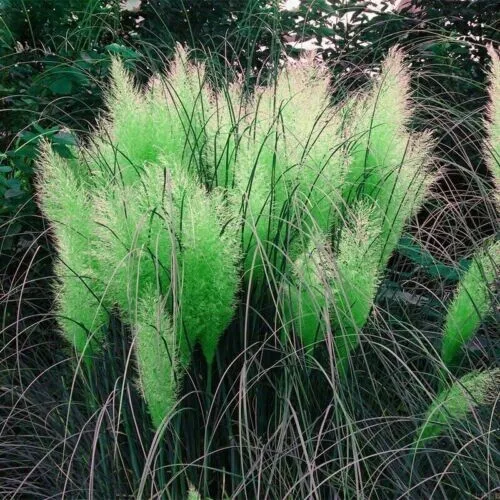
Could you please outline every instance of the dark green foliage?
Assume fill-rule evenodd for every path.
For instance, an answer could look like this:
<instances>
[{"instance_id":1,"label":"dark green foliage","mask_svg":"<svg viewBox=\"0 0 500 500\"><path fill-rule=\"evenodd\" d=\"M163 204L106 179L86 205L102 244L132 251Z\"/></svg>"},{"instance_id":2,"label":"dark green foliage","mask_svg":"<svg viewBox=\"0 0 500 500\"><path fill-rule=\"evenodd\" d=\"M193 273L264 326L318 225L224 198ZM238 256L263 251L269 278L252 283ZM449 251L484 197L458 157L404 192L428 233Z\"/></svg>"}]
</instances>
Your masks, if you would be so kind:
<instances>
[{"instance_id":1,"label":"dark green foliage","mask_svg":"<svg viewBox=\"0 0 500 500\"><path fill-rule=\"evenodd\" d=\"M186 43L194 47L202 47L213 43L222 44L227 40L227 36L235 33L244 16L247 8L250 13L252 8L257 8L263 3L255 0L229 0L225 2L219 2L215 0L192 0L177 2L166 0L145 0L140 3L138 14L145 18L141 28L146 36L157 41L161 40L167 43L177 42Z\"/></svg>"},{"instance_id":2,"label":"dark green foliage","mask_svg":"<svg viewBox=\"0 0 500 500\"><path fill-rule=\"evenodd\" d=\"M58 37L63 38L65 33L71 32L78 27L83 31L87 31L86 36L96 37L90 30L97 27L97 23L88 23L89 18L99 16L104 20L114 15L119 7L119 1L115 0L108 1L98 0L44 0L43 8L40 8L40 4L34 0L4 0L1 5L2 13L3 35L7 42L19 43L23 45L27 44L34 47L61 42L54 40Z\"/></svg>"},{"instance_id":3,"label":"dark green foliage","mask_svg":"<svg viewBox=\"0 0 500 500\"><path fill-rule=\"evenodd\" d=\"M0 3L0 118L1 122L0 147L0 215L2 219L16 216L17 222L5 235L5 242L10 247L16 246L23 236L34 231L40 231L40 220L32 199L34 164L41 140L49 140L59 154L66 158L72 157L68 147L75 144L75 137L69 130L84 131L95 124L98 109L103 106L102 87L110 66L110 53L120 53L130 64L135 65L138 54L120 44L119 22L120 18L119 2L49 0L41 9L39 1L27 0L16 2L8 0Z\"/></svg>"}]
</instances>

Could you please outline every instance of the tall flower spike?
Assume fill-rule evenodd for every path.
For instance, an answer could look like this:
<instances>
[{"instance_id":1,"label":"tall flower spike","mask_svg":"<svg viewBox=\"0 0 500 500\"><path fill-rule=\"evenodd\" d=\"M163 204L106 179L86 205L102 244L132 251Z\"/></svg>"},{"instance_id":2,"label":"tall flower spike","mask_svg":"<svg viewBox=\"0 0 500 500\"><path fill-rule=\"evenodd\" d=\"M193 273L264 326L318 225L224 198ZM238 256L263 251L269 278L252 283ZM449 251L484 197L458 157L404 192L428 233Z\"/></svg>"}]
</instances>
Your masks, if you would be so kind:
<instances>
[{"instance_id":1,"label":"tall flower spike","mask_svg":"<svg viewBox=\"0 0 500 500\"><path fill-rule=\"evenodd\" d=\"M494 369L489 371L469 373L458 380L450 387L440 392L425 414L424 421L417 431L415 440L413 444L413 453L414 453L440 436L455 423L466 418L467 414L478 406L487 404L490 400L494 401L500 389L500 369Z\"/></svg>"},{"instance_id":2,"label":"tall flower spike","mask_svg":"<svg viewBox=\"0 0 500 500\"><path fill-rule=\"evenodd\" d=\"M120 181L125 185L129 185L136 181L146 162L155 160L157 152L150 131L154 129L144 94L136 86L132 77L126 70L119 59L113 59L111 69L111 86L106 101L109 111L107 116L101 124L100 137L97 138L98 144L97 154L101 156L97 163L107 162L111 171L115 171L119 168Z\"/></svg>"},{"instance_id":3,"label":"tall flower spike","mask_svg":"<svg viewBox=\"0 0 500 500\"><path fill-rule=\"evenodd\" d=\"M302 253L295 261L293 267L293 275L289 278L288 293L285 304L285 316L287 323L293 325L295 333L300 337L305 347L310 351L314 348L315 344L323 339L328 327L330 306L332 302L332 281L334 274L334 260L326 237L316 233L310 240L308 250Z\"/></svg>"},{"instance_id":4,"label":"tall flower spike","mask_svg":"<svg viewBox=\"0 0 500 500\"><path fill-rule=\"evenodd\" d=\"M487 113L488 119L486 124L487 138L485 145L486 153L486 159L488 167L492 173L495 186L495 192L494 194L498 210L500 210L500 59L497 51L490 46L488 50L491 60L489 95L490 100Z\"/></svg>"},{"instance_id":5,"label":"tall flower spike","mask_svg":"<svg viewBox=\"0 0 500 500\"><path fill-rule=\"evenodd\" d=\"M473 338L483 318L491 308L493 294L490 288L499 275L500 259L500 240L481 251L474 256L471 266L460 281L454 299L449 307L446 316L441 351L443 361L447 366L451 366L463 346Z\"/></svg>"},{"instance_id":6,"label":"tall flower spike","mask_svg":"<svg viewBox=\"0 0 500 500\"><path fill-rule=\"evenodd\" d=\"M107 322L107 314L102 304L103 286L96 272L96 262L91 252L95 245L94 236L94 225L91 215L91 204L86 187L78 176L77 168L73 169L71 164L52 152L49 145L45 144L42 149L40 168L41 172L37 180L39 201L43 212L51 224L54 233L58 255L58 260L55 267L56 276L59 283L56 287L59 323L66 338L74 347L77 353L87 359L92 352L98 350L102 339L101 329Z\"/></svg>"},{"instance_id":7,"label":"tall flower spike","mask_svg":"<svg viewBox=\"0 0 500 500\"><path fill-rule=\"evenodd\" d=\"M239 285L239 272L237 263L239 259L238 228L228 219L222 206L222 199L216 195L208 196L204 189L185 179L179 181L179 227L175 229L180 241L178 256L179 268L179 322L181 361L185 364L190 359L191 351L196 342L200 342L203 352L208 363L212 364L219 339L233 317L236 293Z\"/></svg>"},{"instance_id":8,"label":"tall flower spike","mask_svg":"<svg viewBox=\"0 0 500 500\"><path fill-rule=\"evenodd\" d=\"M289 283L287 301L285 305L285 318L294 325L294 331L301 339L306 348L310 349L318 342L323 339L328 330L333 330L335 338L335 347L339 372L345 377L347 370L347 364L351 353L359 343L359 332L366 322L372 307L380 277L379 260L381 246L380 235L380 221L372 208L360 204L351 216L351 222L344 227L339 243L337 254L333 254L326 237L312 236L309 249L294 262L294 273Z\"/></svg>"},{"instance_id":9,"label":"tall flower spike","mask_svg":"<svg viewBox=\"0 0 500 500\"><path fill-rule=\"evenodd\" d=\"M381 73L372 90L366 95L359 95L353 109L346 129L349 134L347 138L353 142L350 151L351 160L344 195L347 201L351 202L361 195L374 199L383 182L400 165L405 153L407 143L406 126L410 112L410 108L408 100L409 92L409 75L407 70L404 66L402 52L392 49L383 64Z\"/></svg>"},{"instance_id":10,"label":"tall flower spike","mask_svg":"<svg viewBox=\"0 0 500 500\"><path fill-rule=\"evenodd\" d=\"M232 196L233 204L240 209L244 220L243 237L246 275L262 279L265 266L271 270L282 267L283 253L289 253L292 232L301 231L309 233L317 231L329 232L335 211L332 207L337 196L344 174L342 155L340 151L341 136L339 127L329 106L328 79L326 71L308 59L286 68L279 74L276 86L259 89L246 107L246 113L242 122L238 124L238 138L236 152L236 190Z\"/></svg>"},{"instance_id":11,"label":"tall flower spike","mask_svg":"<svg viewBox=\"0 0 500 500\"><path fill-rule=\"evenodd\" d=\"M380 279L380 270L379 263L382 244L380 239L381 229L381 223L376 211L371 207L361 204L353 211L351 223L347 222L340 237L336 259L336 276L332 283L334 298L331 311L332 321L334 325L338 372L345 376L350 355L359 343L359 333L367 321L373 304Z\"/></svg>"},{"instance_id":12,"label":"tall flower spike","mask_svg":"<svg viewBox=\"0 0 500 500\"><path fill-rule=\"evenodd\" d=\"M329 104L330 96L329 79L327 69L314 61L314 54L314 52L280 72L276 89L276 101L279 106L279 117L283 132L283 140L288 169L285 173L288 182L298 187L293 193L298 200L299 215L297 219L305 231L318 229L327 235L331 230L331 226L336 215L335 204L339 202L339 196L345 173L345 161L341 146L342 142L341 127L335 111Z\"/></svg>"},{"instance_id":13,"label":"tall flower spike","mask_svg":"<svg viewBox=\"0 0 500 500\"><path fill-rule=\"evenodd\" d=\"M410 117L410 98L409 73L403 62L402 52L392 49L383 64L380 79L368 95L360 98L354 106L347 126L349 163L343 196L348 205L354 205L358 199L365 200L377 206L382 220L382 239L384 243L380 259L380 266L384 268L395 247L408 220L420 207L436 177L427 171L432 143L428 134L410 134L407 128L407 124Z\"/></svg>"},{"instance_id":14,"label":"tall flower spike","mask_svg":"<svg viewBox=\"0 0 500 500\"><path fill-rule=\"evenodd\" d=\"M138 364L140 388L148 407L153 423L156 428L160 427L164 419L175 403L178 386L176 379L179 375L176 365L177 359L175 334L168 314L164 305L164 299L158 298L154 292L145 295L138 304L133 329L135 333L135 350Z\"/></svg>"}]
</instances>

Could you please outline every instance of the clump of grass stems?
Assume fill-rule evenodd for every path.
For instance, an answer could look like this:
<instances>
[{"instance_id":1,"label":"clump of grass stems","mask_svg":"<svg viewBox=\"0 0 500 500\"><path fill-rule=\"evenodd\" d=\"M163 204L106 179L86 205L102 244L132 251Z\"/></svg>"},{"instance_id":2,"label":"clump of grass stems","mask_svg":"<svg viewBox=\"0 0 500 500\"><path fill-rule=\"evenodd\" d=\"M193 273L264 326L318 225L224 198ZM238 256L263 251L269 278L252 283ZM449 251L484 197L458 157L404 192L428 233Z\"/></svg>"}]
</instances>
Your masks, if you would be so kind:
<instances>
[{"instance_id":1,"label":"clump of grass stems","mask_svg":"<svg viewBox=\"0 0 500 500\"><path fill-rule=\"evenodd\" d=\"M453 497L458 491L483 492L498 475L496 446L484 457L488 418L472 423L473 443L450 457L446 449L431 450L428 445L470 415L470 408L491 405L492 371L473 372L434 393L445 361L440 352L450 334L416 328L378 308L377 295L383 295L388 264L401 236L428 196L434 179L430 136L409 132L412 104L408 72L399 51L392 51L369 89L334 107L329 104L326 70L309 59L280 71L275 85L259 86L249 95L239 81L218 92L207 85L202 65L190 65L181 48L167 75L154 78L145 90L138 89L120 63L115 60L107 113L87 145L74 150L75 160L63 160L44 148L38 194L58 248L55 291L59 326L77 354L87 378L73 380L76 386L89 384L81 410L95 426L86 470L92 470L90 483L80 487L94 491L94 474L108 477L117 469L124 471L124 483L101 485L105 495L129 490L140 497L183 498L189 494L196 497L384 497L416 491ZM449 312L473 273L482 291L487 286L481 266L487 251L477 255L460 283ZM427 406L434 399L422 426L415 433L413 416ZM446 478L456 471L457 456L468 474L454 483ZM410 469L406 458L416 451L430 459ZM76 465L61 461L67 472ZM40 459L41 470L49 459Z\"/></svg>"},{"instance_id":2,"label":"clump of grass stems","mask_svg":"<svg viewBox=\"0 0 500 500\"><path fill-rule=\"evenodd\" d=\"M70 278L58 268L60 301L59 312L71 322L71 329L64 320L60 325L77 352L90 364L89 344L99 342L94 333L99 327L93 316L80 317L81 308L98 310L100 323L107 312L118 306L124 320L130 323L137 337L136 341L139 381L157 428L172 406L176 390L175 365L188 366L194 344L199 341L209 363L213 361L218 338L233 316L234 297L238 286L236 233L217 195L210 195L196 182L198 171L191 165L192 155L184 152L191 142L199 140L196 126L202 76L185 59L185 53L180 49L169 74L169 85L155 80L146 94L138 91L118 60L113 63L113 83L108 100L110 114L103 121L90 148L82 150L72 166L46 150L42 162L43 174L40 179L41 202L45 212L52 220L59 245L61 263L74 271ZM79 232L77 217L83 214L88 225L83 237ZM68 198L58 197L57 188L64 180Z\"/></svg>"}]
</instances>

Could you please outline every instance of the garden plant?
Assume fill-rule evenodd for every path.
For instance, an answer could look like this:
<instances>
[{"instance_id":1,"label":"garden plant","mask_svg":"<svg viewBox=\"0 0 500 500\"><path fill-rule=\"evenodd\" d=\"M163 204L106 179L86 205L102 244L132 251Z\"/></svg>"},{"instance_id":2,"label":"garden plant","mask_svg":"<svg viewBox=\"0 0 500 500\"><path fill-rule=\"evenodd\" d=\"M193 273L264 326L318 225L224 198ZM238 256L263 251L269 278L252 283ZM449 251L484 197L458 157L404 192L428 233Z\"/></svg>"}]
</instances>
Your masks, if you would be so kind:
<instances>
[{"instance_id":1,"label":"garden plant","mask_svg":"<svg viewBox=\"0 0 500 500\"><path fill-rule=\"evenodd\" d=\"M46 274L18 281L27 257L36 262L38 249L21 258L11 281L20 300L6 299L2 335L0 447L1 496L7 498L295 498L493 498L500 485L498 310L500 175L500 61L496 45L484 46L487 102L469 120L479 139L460 146L463 123L449 152L433 108L449 112L440 125L459 117L438 98L429 101L416 82L425 77L422 60L398 44L386 50L383 59L358 79L332 62L333 48L292 56L281 49L272 29L254 35L264 44L265 59L245 50L245 34L257 19L295 19L293 8L238 2L216 11L206 4L195 14L190 3L185 6L186 19L170 32L170 58L148 66L135 51L105 38L120 15L120 4L94 2L102 24L90 24L83 50L103 51L103 83L92 100L97 109L82 130L70 130L67 115L62 126L22 137L35 147L22 178L25 190L34 189L28 216L44 227L31 245L47 240ZM226 21L225 52L203 48L220 36L208 20L216 14ZM38 305L30 290L46 286L50 295ZM161 12L165 4L150 1L139 12ZM340 47L365 46L346 33ZM53 24L68 29L67 19L56 9ZM32 26L31 33L55 30L46 21ZM455 234L439 224L456 218ZM298 1L297 13L314 12L312 7ZM9 204L10 228L20 218ZM9 166L0 171L12 181L17 173ZM51 331L46 340L38 337L40 324ZM333 15L329 1L318 10ZM44 312L23 317L24 308ZM477 170L462 166L480 160ZM462 177L453 188L454 171ZM150 37L144 47L155 52ZM241 58L235 65L238 42Z\"/></svg>"}]
</instances>

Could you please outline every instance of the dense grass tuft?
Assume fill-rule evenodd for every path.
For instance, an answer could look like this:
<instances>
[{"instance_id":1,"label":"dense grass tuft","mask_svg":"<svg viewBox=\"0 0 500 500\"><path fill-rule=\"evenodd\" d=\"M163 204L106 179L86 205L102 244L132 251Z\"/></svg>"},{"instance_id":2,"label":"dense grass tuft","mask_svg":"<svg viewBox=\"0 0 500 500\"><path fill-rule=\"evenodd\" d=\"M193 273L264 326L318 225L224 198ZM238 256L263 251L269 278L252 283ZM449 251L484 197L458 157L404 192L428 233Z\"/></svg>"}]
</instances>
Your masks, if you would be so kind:
<instances>
[{"instance_id":1,"label":"dense grass tuft","mask_svg":"<svg viewBox=\"0 0 500 500\"><path fill-rule=\"evenodd\" d=\"M166 71L141 85L119 59L113 59L105 100L107 108L88 137L81 137L63 159L44 142L39 161L36 193L57 253L53 276L42 278L55 297L32 315L36 320L4 319L0 404L0 463L11 476L0 491L6 498L26 497L165 498L432 498L485 497L492 494L499 480L497 340L494 321L499 246L489 228L480 239L472 229L466 235L479 250L458 256L465 239L461 231L470 221L457 217L473 189L449 195L440 183L442 159L437 158L436 137L419 122L423 106L412 86L414 76L401 50L392 49L364 88L333 104L330 71L312 55L267 69L254 87L236 75L231 84L216 79L180 45ZM496 183L498 56L493 52L486 140L478 144ZM496 228L495 190L469 171L470 181L482 191L473 201L488 207L478 218ZM442 214L456 218L456 232L443 239ZM51 332L49 347L34 341L42 328ZM23 298L25 282L13 286L10 294Z\"/></svg>"}]
</instances>

